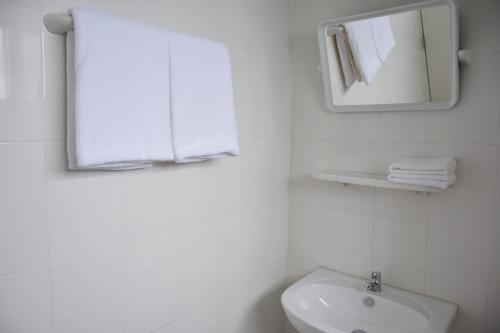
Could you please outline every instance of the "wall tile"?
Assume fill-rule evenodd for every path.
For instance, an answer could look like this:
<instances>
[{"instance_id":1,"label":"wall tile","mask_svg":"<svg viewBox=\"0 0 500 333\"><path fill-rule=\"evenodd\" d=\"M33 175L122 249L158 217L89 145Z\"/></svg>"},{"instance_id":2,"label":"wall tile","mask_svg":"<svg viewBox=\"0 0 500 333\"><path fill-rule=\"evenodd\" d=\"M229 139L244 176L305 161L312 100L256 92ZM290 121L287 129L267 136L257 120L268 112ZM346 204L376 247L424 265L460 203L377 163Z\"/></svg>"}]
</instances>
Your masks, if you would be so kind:
<instances>
[{"instance_id":1,"label":"wall tile","mask_svg":"<svg viewBox=\"0 0 500 333\"><path fill-rule=\"evenodd\" d=\"M217 333L216 326L216 306L211 304L207 306L180 318L171 324L164 327L153 333Z\"/></svg>"},{"instance_id":2,"label":"wall tile","mask_svg":"<svg viewBox=\"0 0 500 333\"><path fill-rule=\"evenodd\" d=\"M247 233L253 235L254 239L249 241L253 244L248 245L250 249L253 249L251 253L251 262L255 263L256 270L254 271L253 276L262 277L262 276L286 270L286 261L288 258L288 235L289 231L288 224L288 209L281 208L274 210L259 213L256 217L256 221L255 226L249 225ZM256 272L266 272L263 274L256 274Z\"/></svg>"},{"instance_id":3,"label":"wall tile","mask_svg":"<svg viewBox=\"0 0 500 333\"><path fill-rule=\"evenodd\" d=\"M280 296L285 286L285 271L280 273L262 277L253 283L229 295L216 304L217 312L217 332L226 333L252 333L256 332L267 333L274 333L283 332L284 328L284 320L280 300Z\"/></svg>"},{"instance_id":4,"label":"wall tile","mask_svg":"<svg viewBox=\"0 0 500 333\"><path fill-rule=\"evenodd\" d=\"M331 147L332 151L331 156L331 164L334 170L343 170L355 172L366 172L373 173L375 170L377 145L377 141L333 141Z\"/></svg>"},{"instance_id":5,"label":"wall tile","mask_svg":"<svg viewBox=\"0 0 500 333\"><path fill-rule=\"evenodd\" d=\"M247 177L252 181L252 209L256 212L261 212L274 210L279 208L283 209L282 205L286 204L287 199L288 185L287 172L283 172L283 166L288 158L288 154L284 154L281 149L288 149L270 140L257 140L254 144L254 152L250 164L252 169L247 172Z\"/></svg>"},{"instance_id":6,"label":"wall tile","mask_svg":"<svg viewBox=\"0 0 500 333\"><path fill-rule=\"evenodd\" d=\"M120 181L119 174L111 172L68 171L64 144L59 142L46 142L49 212L51 241L52 261L58 261L63 260L113 247L120 244Z\"/></svg>"},{"instance_id":7,"label":"wall tile","mask_svg":"<svg viewBox=\"0 0 500 333\"><path fill-rule=\"evenodd\" d=\"M178 183L178 169L172 165L168 165L146 170L136 171L121 175L122 219L122 242L127 243L145 239L176 231L178 216L178 197L177 193Z\"/></svg>"},{"instance_id":8,"label":"wall tile","mask_svg":"<svg viewBox=\"0 0 500 333\"><path fill-rule=\"evenodd\" d=\"M231 294L224 298L216 304L216 328L218 333L234 333L232 332L246 333L257 332L255 328L257 324L254 317L250 316L252 303L252 297L249 286L238 290L237 292Z\"/></svg>"},{"instance_id":9,"label":"wall tile","mask_svg":"<svg viewBox=\"0 0 500 333\"><path fill-rule=\"evenodd\" d=\"M320 71L306 71L294 74L293 83L292 118L292 138L325 139L329 139L331 135L331 126L330 121L331 113L327 110L324 97L322 80Z\"/></svg>"},{"instance_id":10,"label":"wall tile","mask_svg":"<svg viewBox=\"0 0 500 333\"><path fill-rule=\"evenodd\" d=\"M234 99L237 122L238 132L240 139L246 139L255 137L254 129L257 124L254 114L256 107L256 103L255 99L257 79L256 68L257 66L255 60L242 57L235 57L233 56L231 60L234 92Z\"/></svg>"},{"instance_id":11,"label":"wall tile","mask_svg":"<svg viewBox=\"0 0 500 333\"><path fill-rule=\"evenodd\" d=\"M259 279L250 286L250 296L252 300L252 307L250 315L250 318L255 318L255 322L256 324L253 332L268 333L282 333L285 328L284 321L285 317L283 311L281 303L281 296L286 288L286 283L285 270L279 272Z\"/></svg>"},{"instance_id":12,"label":"wall tile","mask_svg":"<svg viewBox=\"0 0 500 333\"><path fill-rule=\"evenodd\" d=\"M66 140L66 53L65 40L64 36L53 34L42 28L43 48L44 83L45 91L43 105L44 137L47 140Z\"/></svg>"},{"instance_id":13,"label":"wall tile","mask_svg":"<svg viewBox=\"0 0 500 333\"><path fill-rule=\"evenodd\" d=\"M327 209L332 206L333 194L332 184L322 181L312 179L311 176L314 172L319 172L328 169L330 165L330 142L326 140L292 140L290 180L290 202L293 204L305 204L317 206Z\"/></svg>"},{"instance_id":14,"label":"wall tile","mask_svg":"<svg viewBox=\"0 0 500 333\"><path fill-rule=\"evenodd\" d=\"M424 193L417 193L410 191L397 191L393 190L377 189L375 198L375 215L381 218L394 219L399 221L425 224L428 222L429 202L432 198L432 195L428 195Z\"/></svg>"},{"instance_id":15,"label":"wall tile","mask_svg":"<svg viewBox=\"0 0 500 333\"><path fill-rule=\"evenodd\" d=\"M39 1L22 2L16 1L1 1L0 7L0 141L35 140L43 139L42 104L43 92L41 58L41 46L40 29L41 13Z\"/></svg>"},{"instance_id":16,"label":"wall tile","mask_svg":"<svg viewBox=\"0 0 500 333\"><path fill-rule=\"evenodd\" d=\"M218 295L216 278L217 248L215 228L211 225L205 225L179 232L176 239L177 256L178 305L178 314L182 315L192 311L215 300Z\"/></svg>"},{"instance_id":17,"label":"wall tile","mask_svg":"<svg viewBox=\"0 0 500 333\"><path fill-rule=\"evenodd\" d=\"M434 117L434 113L427 111L406 111L404 112L386 112L380 113L380 138L384 141L400 141L423 142L433 142Z\"/></svg>"},{"instance_id":18,"label":"wall tile","mask_svg":"<svg viewBox=\"0 0 500 333\"><path fill-rule=\"evenodd\" d=\"M495 52L474 52L471 66L467 67L462 67L460 71L460 102L452 109L435 113L436 122L435 131L435 138L437 142L482 143L495 143L499 142L500 123L500 113L498 112L497 93L500 89L500 51Z\"/></svg>"},{"instance_id":19,"label":"wall tile","mask_svg":"<svg viewBox=\"0 0 500 333\"><path fill-rule=\"evenodd\" d=\"M361 117L356 113L332 113L331 118L332 121L331 128L332 133L331 138L335 140L379 140L379 122L380 114L376 112L366 113Z\"/></svg>"},{"instance_id":20,"label":"wall tile","mask_svg":"<svg viewBox=\"0 0 500 333\"><path fill-rule=\"evenodd\" d=\"M459 316L454 328L453 332L481 332L483 316L485 308L488 278L489 257L491 241L488 236L448 228L430 227L429 233L427 261L426 293L455 303L459 303Z\"/></svg>"},{"instance_id":21,"label":"wall tile","mask_svg":"<svg viewBox=\"0 0 500 333\"><path fill-rule=\"evenodd\" d=\"M305 276L311 272L310 270L300 269L295 268L290 266L288 266L287 269L287 283L290 285L301 279Z\"/></svg>"},{"instance_id":22,"label":"wall tile","mask_svg":"<svg viewBox=\"0 0 500 333\"><path fill-rule=\"evenodd\" d=\"M48 262L48 230L46 202L46 185L44 165L44 149L42 143L16 143L14 144L0 144L0 173L3 177L1 182L0 193L0 276L17 272L33 267L43 265Z\"/></svg>"},{"instance_id":23,"label":"wall tile","mask_svg":"<svg viewBox=\"0 0 500 333\"><path fill-rule=\"evenodd\" d=\"M54 265L52 269L52 280L54 315L54 333L60 333L72 332L77 333L107 333L122 332L123 308L122 257L121 252L115 250L81 258L77 260Z\"/></svg>"},{"instance_id":24,"label":"wall tile","mask_svg":"<svg viewBox=\"0 0 500 333\"><path fill-rule=\"evenodd\" d=\"M285 111L290 109L290 94L292 87L290 83L291 79L288 66L278 65L276 63L265 61L257 61L256 73L255 100L255 107L252 113L253 128L252 129L253 137L258 138L274 138L278 136L278 130L280 127L280 120L284 117L278 117L288 112ZM288 127L285 135L289 134Z\"/></svg>"},{"instance_id":25,"label":"wall tile","mask_svg":"<svg viewBox=\"0 0 500 333\"><path fill-rule=\"evenodd\" d=\"M120 0L120 6L113 5L113 0L109 3L113 6L113 10L120 10L121 14L146 23L156 25L165 28L175 30L179 29L180 16L177 10L177 0L148 1L141 3L141 7L139 10L136 0ZM102 1L97 0L100 4ZM95 2L96 0L90 0ZM53 1L55 0L48 0Z\"/></svg>"},{"instance_id":26,"label":"wall tile","mask_svg":"<svg viewBox=\"0 0 500 333\"><path fill-rule=\"evenodd\" d=\"M496 187L496 196L494 202L495 209L495 213L493 231L494 235L499 236L500 236L500 176L499 171L497 168L497 173L496 180L497 178ZM498 146L499 150L498 157L498 167L500 167L500 146Z\"/></svg>"},{"instance_id":27,"label":"wall tile","mask_svg":"<svg viewBox=\"0 0 500 333\"><path fill-rule=\"evenodd\" d=\"M291 56L289 46L289 33L290 5L288 1L275 1L271 2L259 0L261 1L256 1L260 15L260 24L256 25L258 37L256 42L257 52L257 58L278 64L279 63L289 64ZM272 35L268 31L273 31Z\"/></svg>"},{"instance_id":28,"label":"wall tile","mask_svg":"<svg viewBox=\"0 0 500 333\"><path fill-rule=\"evenodd\" d=\"M482 0L474 4L466 0L458 0L456 1L458 9L460 24L460 47L468 49L500 49L500 42L494 31L499 29L498 17L494 14L500 12L500 4L494 0Z\"/></svg>"},{"instance_id":29,"label":"wall tile","mask_svg":"<svg viewBox=\"0 0 500 333\"><path fill-rule=\"evenodd\" d=\"M238 289L260 277L280 269L285 269L284 261L287 255L287 220L283 221L276 219L277 215L272 213L262 213L241 216L221 223L217 228L217 283L220 294L225 295ZM229 271L227 267L233 267Z\"/></svg>"},{"instance_id":30,"label":"wall tile","mask_svg":"<svg viewBox=\"0 0 500 333\"><path fill-rule=\"evenodd\" d=\"M220 221L247 213L252 209L252 195L253 183L251 177L247 177L256 167L252 162L252 147L246 143L240 144L241 155L237 157L226 158L217 160L217 167L215 172L216 188L215 186L216 206L216 211L215 216L217 221Z\"/></svg>"},{"instance_id":31,"label":"wall tile","mask_svg":"<svg viewBox=\"0 0 500 333\"><path fill-rule=\"evenodd\" d=\"M117 2L112 1L90 0L41 0L43 6L44 12L66 12L69 8L77 6L96 9L114 15L121 16L145 23L175 30L177 18L176 4L176 0L148 1L143 2L139 8L136 1L132 0L121 0L117 6Z\"/></svg>"},{"instance_id":32,"label":"wall tile","mask_svg":"<svg viewBox=\"0 0 500 333\"><path fill-rule=\"evenodd\" d=\"M374 214L375 194L375 189L373 188L353 185L346 186L336 183L332 185L334 197L333 200L333 209L336 211L351 213L361 215L370 216Z\"/></svg>"},{"instance_id":33,"label":"wall tile","mask_svg":"<svg viewBox=\"0 0 500 333\"><path fill-rule=\"evenodd\" d=\"M372 264L373 223L373 217L335 212L330 212L328 226L328 267L346 273L358 276L367 277L371 270Z\"/></svg>"},{"instance_id":34,"label":"wall tile","mask_svg":"<svg viewBox=\"0 0 500 333\"><path fill-rule=\"evenodd\" d=\"M176 20L176 27L179 32L190 34L211 39L218 40L220 35L219 33L220 29L219 0L206 0L202 1L192 0L178 0L175 2Z\"/></svg>"},{"instance_id":35,"label":"wall tile","mask_svg":"<svg viewBox=\"0 0 500 333\"><path fill-rule=\"evenodd\" d=\"M176 274L176 265L175 240L173 235L169 235L132 245L124 249L124 308L124 332L128 333L141 332L150 332L175 319L177 315Z\"/></svg>"},{"instance_id":36,"label":"wall tile","mask_svg":"<svg viewBox=\"0 0 500 333\"><path fill-rule=\"evenodd\" d=\"M11 333L29 333L33 332L48 333L52 332L51 312L50 275L48 268L41 268L22 273L23 274L2 278L0 278L0 331Z\"/></svg>"},{"instance_id":37,"label":"wall tile","mask_svg":"<svg viewBox=\"0 0 500 333\"><path fill-rule=\"evenodd\" d=\"M222 41L228 46L232 54L239 57L243 57L249 60L255 59L256 55L256 42L258 39L258 32L254 27L259 25L261 21L261 14L258 9L257 1L233 0L220 0L220 6L221 10L220 17L220 23L221 29L220 33Z\"/></svg>"},{"instance_id":38,"label":"wall tile","mask_svg":"<svg viewBox=\"0 0 500 333\"><path fill-rule=\"evenodd\" d=\"M305 206L291 206L289 226L289 265L296 268L309 269L315 268L326 263L327 257L327 211L316 208Z\"/></svg>"},{"instance_id":39,"label":"wall tile","mask_svg":"<svg viewBox=\"0 0 500 333\"><path fill-rule=\"evenodd\" d=\"M492 247L492 251L490 265L490 270L487 297L487 303L485 319L485 331L488 333L492 333L497 332L500 328L500 319L498 316L498 309L500 309L500 286L497 281L500 281L500 237L496 236L493 240Z\"/></svg>"},{"instance_id":40,"label":"wall tile","mask_svg":"<svg viewBox=\"0 0 500 333\"><path fill-rule=\"evenodd\" d=\"M236 290L251 281L254 277L257 263L253 260L252 256L259 244L258 234L250 227L257 227L259 221L252 215L248 214L229 219L217 224L216 229L216 263L217 287L220 294L226 295Z\"/></svg>"},{"instance_id":41,"label":"wall tile","mask_svg":"<svg viewBox=\"0 0 500 333\"><path fill-rule=\"evenodd\" d=\"M319 25L316 20L317 13L324 17L329 13L332 13L332 8L333 2L327 1L317 1L313 7L304 1L294 1L293 4L292 18L293 22L292 27L293 32L290 44L292 65L295 72L307 70L317 70L321 64L319 50L319 45L317 41L317 26ZM316 9L316 4L320 4L326 8L322 11Z\"/></svg>"},{"instance_id":42,"label":"wall tile","mask_svg":"<svg viewBox=\"0 0 500 333\"><path fill-rule=\"evenodd\" d=\"M387 284L418 292L424 292L426 252L427 226L419 224L399 222L391 220L375 219L374 232L373 265L374 270L382 271L383 279Z\"/></svg>"},{"instance_id":43,"label":"wall tile","mask_svg":"<svg viewBox=\"0 0 500 333\"><path fill-rule=\"evenodd\" d=\"M269 214L264 213L265 218L262 218L264 225L263 229L265 242L265 248L268 253L272 253L275 255L267 256L261 252L256 260L258 260L263 257L269 259L264 261L265 272L286 271L288 256L289 211L287 204L286 207L279 208L278 210Z\"/></svg>"},{"instance_id":44,"label":"wall tile","mask_svg":"<svg viewBox=\"0 0 500 333\"><path fill-rule=\"evenodd\" d=\"M311 70L316 70L320 67L321 63L319 51L319 47L315 33L315 30L310 30L300 35L296 35L291 41L291 46L290 44L294 72L296 73L300 71Z\"/></svg>"},{"instance_id":45,"label":"wall tile","mask_svg":"<svg viewBox=\"0 0 500 333\"><path fill-rule=\"evenodd\" d=\"M179 170L179 187L177 193L179 204L179 221L178 228L182 230L188 228L195 226L214 222L216 218L216 204L217 200L216 195L217 180L214 166L217 161L207 161L204 162L184 164Z\"/></svg>"},{"instance_id":46,"label":"wall tile","mask_svg":"<svg viewBox=\"0 0 500 333\"><path fill-rule=\"evenodd\" d=\"M495 145L478 145L470 144L452 145L436 144L433 149L433 156L437 157L446 156L456 156L458 163L457 170L458 182L450 189L441 193L432 194L432 199L430 203L430 225L445 226L459 228L465 230L486 233L491 233L494 210L494 182L497 166L497 150Z\"/></svg>"}]
</instances>

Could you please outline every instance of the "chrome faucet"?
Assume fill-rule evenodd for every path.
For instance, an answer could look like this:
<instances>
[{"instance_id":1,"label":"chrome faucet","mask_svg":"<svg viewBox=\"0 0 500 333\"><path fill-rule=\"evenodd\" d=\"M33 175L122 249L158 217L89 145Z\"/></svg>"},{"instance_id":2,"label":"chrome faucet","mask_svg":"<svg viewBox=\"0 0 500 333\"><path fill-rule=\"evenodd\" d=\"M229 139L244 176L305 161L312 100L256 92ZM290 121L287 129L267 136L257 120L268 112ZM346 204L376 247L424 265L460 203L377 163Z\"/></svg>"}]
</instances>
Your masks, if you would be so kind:
<instances>
[{"instance_id":1,"label":"chrome faucet","mask_svg":"<svg viewBox=\"0 0 500 333\"><path fill-rule=\"evenodd\" d=\"M382 282L381 277L382 273L379 271L373 271L371 274L371 281L366 283L366 285L365 287L367 291L376 292L380 292L382 287Z\"/></svg>"}]
</instances>

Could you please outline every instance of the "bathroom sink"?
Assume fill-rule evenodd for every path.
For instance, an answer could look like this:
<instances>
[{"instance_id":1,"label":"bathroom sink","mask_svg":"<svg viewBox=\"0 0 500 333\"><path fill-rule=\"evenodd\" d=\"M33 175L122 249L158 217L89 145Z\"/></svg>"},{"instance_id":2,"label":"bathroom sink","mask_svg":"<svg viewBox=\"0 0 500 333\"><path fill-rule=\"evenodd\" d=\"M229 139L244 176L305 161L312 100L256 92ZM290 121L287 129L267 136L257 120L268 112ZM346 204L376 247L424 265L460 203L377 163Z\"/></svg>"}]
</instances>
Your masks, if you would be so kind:
<instances>
[{"instance_id":1,"label":"bathroom sink","mask_svg":"<svg viewBox=\"0 0 500 333\"><path fill-rule=\"evenodd\" d=\"M367 292L365 286L367 281L324 268L320 268L289 287L282 295L282 304L286 314L293 326L301 333L445 333L449 331L456 317L458 306L442 301L385 285L380 292Z\"/></svg>"}]
</instances>

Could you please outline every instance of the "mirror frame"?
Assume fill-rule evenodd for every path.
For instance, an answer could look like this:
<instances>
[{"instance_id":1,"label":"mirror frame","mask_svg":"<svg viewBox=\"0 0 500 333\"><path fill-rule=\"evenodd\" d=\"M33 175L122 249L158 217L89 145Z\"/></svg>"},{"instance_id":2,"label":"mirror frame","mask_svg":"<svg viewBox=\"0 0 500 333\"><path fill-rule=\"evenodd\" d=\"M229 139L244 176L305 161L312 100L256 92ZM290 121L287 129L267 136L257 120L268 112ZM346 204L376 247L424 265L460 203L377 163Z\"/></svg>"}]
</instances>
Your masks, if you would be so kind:
<instances>
[{"instance_id":1,"label":"mirror frame","mask_svg":"<svg viewBox=\"0 0 500 333\"><path fill-rule=\"evenodd\" d=\"M459 94L459 78L458 45L459 41L458 18L458 14L456 6L453 0L431 0L429 1L401 6L330 20L320 23L318 30L319 47L321 60L321 65L327 108L333 112L355 112L378 111L394 111L417 110L442 110L451 109L458 102ZM326 42L326 38L328 38L327 31L328 27L339 25L347 22L400 13L444 5L448 6L450 10L451 38L451 62L450 81L451 85L450 98L448 101L433 102L427 103L408 103L353 105L334 105L332 90L330 79L329 66Z\"/></svg>"}]
</instances>

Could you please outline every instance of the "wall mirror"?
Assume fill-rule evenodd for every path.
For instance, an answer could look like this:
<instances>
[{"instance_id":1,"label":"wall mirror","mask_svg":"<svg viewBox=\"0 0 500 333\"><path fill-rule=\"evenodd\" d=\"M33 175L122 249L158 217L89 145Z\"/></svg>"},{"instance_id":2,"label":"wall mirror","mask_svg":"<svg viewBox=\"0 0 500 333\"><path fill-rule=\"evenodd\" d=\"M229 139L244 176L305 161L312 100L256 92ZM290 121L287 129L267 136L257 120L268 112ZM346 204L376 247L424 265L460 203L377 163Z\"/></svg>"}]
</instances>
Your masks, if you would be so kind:
<instances>
[{"instance_id":1,"label":"wall mirror","mask_svg":"<svg viewBox=\"0 0 500 333\"><path fill-rule=\"evenodd\" d=\"M334 112L372 111L431 110L451 108L458 101L458 19L456 7L452 0L434 0L425 2L321 22L318 31L322 70L328 109Z\"/></svg>"}]
</instances>

